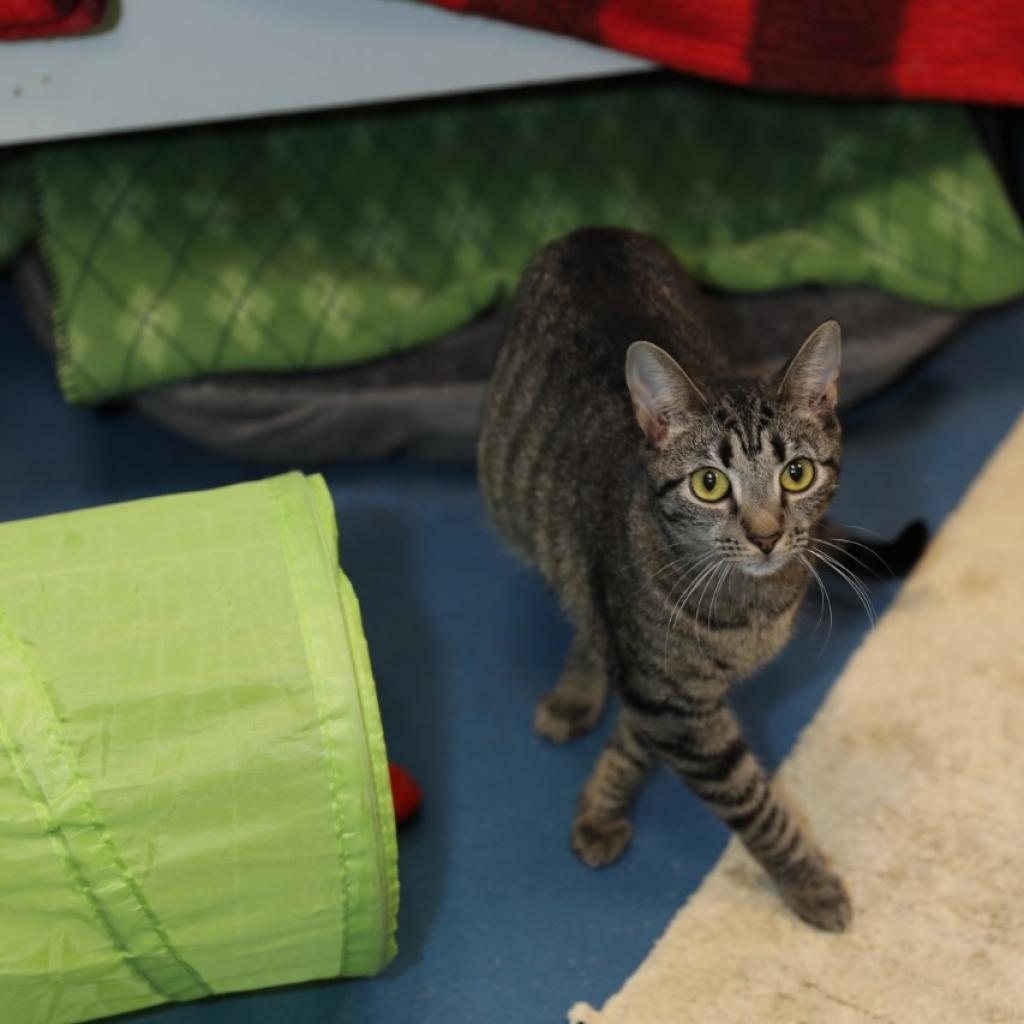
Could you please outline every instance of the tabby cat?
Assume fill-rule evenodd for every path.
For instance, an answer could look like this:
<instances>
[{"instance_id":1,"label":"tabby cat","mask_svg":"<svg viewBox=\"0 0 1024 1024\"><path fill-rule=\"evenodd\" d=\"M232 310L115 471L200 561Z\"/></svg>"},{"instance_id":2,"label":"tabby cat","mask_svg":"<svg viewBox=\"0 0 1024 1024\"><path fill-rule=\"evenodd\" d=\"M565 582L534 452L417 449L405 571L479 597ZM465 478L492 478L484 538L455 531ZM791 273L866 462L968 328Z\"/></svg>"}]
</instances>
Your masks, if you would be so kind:
<instances>
[{"instance_id":1,"label":"tabby cat","mask_svg":"<svg viewBox=\"0 0 1024 1024\"><path fill-rule=\"evenodd\" d=\"M815 329L783 371L761 380L732 380L727 359L711 335L698 291L665 248L650 236L610 229L586 229L547 246L525 271L486 402L479 451L480 478L489 513L512 546L537 566L559 595L576 630L561 676L537 708L535 728L550 741L564 742L594 726L613 687L622 700L612 734L580 796L570 842L582 862L596 868L618 859L631 839L630 805L652 765L664 762L738 835L801 919L826 930L844 930L851 917L851 902L841 878L751 755L726 700L730 688L774 657L788 640L817 558L840 551L822 520L838 484L842 441L836 412L841 330L832 320Z\"/></svg>"}]
</instances>

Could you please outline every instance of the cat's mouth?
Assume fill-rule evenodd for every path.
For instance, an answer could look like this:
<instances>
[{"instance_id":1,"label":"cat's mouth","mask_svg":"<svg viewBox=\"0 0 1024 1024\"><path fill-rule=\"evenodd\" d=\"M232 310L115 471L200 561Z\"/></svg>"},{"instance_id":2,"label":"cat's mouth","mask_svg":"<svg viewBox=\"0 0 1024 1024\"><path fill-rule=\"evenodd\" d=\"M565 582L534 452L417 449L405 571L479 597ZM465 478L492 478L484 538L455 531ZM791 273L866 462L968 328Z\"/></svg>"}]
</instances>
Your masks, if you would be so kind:
<instances>
[{"instance_id":1,"label":"cat's mouth","mask_svg":"<svg viewBox=\"0 0 1024 1024\"><path fill-rule=\"evenodd\" d=\"M740 569L750 575L761 577L773 575L784 567L789 561L793 553L789 551L783 552L774 551L767 555L752 556L739 563Z\"/></svg>"}]
</instances>

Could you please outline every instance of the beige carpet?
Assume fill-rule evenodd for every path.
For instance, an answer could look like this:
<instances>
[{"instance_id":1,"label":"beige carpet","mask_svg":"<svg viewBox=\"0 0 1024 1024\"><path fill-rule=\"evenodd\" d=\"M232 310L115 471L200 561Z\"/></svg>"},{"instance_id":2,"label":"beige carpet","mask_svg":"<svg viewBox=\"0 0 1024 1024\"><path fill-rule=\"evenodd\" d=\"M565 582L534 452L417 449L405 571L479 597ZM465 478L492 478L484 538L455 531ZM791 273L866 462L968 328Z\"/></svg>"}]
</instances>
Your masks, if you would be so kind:
<instances>
[{"instance_id":1,"label":"beige carpet","mask_svg":"<svg viewBox=\"0 0 1024 1024\"><path fill-rule=\"evenodd\" d=\"M856 653L780 774L785 788L805 811L816 833L850 885L857 912L850 932L838 936L815 932L786 912L745 853L734 842L638 970L600 1013L581 1003L569 1013L573 1024L988 1024L1024 1021L1024 418L979 477L879 626Z\"/></svg>"}]
</instances>

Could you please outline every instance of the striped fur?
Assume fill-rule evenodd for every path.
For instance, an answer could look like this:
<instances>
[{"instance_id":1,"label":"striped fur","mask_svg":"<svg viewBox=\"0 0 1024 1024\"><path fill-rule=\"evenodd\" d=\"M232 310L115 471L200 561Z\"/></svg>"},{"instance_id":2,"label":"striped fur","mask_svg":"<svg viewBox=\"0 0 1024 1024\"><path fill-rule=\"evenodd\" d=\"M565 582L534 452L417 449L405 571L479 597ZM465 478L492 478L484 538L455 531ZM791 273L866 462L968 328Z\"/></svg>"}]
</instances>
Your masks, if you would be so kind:
<instances>
[{"instance_id":1,"label":"striped fur","mask_svg":"<svg viewBox=\"0 0 1024 1024\"><path fill-rule=\"evenodd\" d=\"M572 847L586 864L596 867L615 861L631 839L630 808L637 789L654 763L665 764L736 832L800 917L824 929L842 930L852 913L845 889L808 833L751 755L727 702L728 688L772 659L787 642L809 579L806 556L837 484L841 449L833 392L813 385L822 362L813 351L792 363L788 374L746 383L730 380L727 360L709 330L699 294L665 248L646 235L592 228L569 236L541 251L524 274L486 405L479 450L480 479L489 513L510 544L541 571L560 596L577 632L559 681L537 707L536 728L550 740L564 742L594 725L612 689L622 698L611 737L582 792L571 834ZM663 414L640 395L647 378L625 385L626 349L639 338L654 342L684 368L653 374L655 399L664 379L675 400ZM691 471L707 465L728 473L733 487L727 499L712 505L698 501L689 489ZM812 458L817 476L805 495L788 495L778 483L788 459ZM756 545L767 537L775 544L767 555Z\"/></svg>"}]
</instances>

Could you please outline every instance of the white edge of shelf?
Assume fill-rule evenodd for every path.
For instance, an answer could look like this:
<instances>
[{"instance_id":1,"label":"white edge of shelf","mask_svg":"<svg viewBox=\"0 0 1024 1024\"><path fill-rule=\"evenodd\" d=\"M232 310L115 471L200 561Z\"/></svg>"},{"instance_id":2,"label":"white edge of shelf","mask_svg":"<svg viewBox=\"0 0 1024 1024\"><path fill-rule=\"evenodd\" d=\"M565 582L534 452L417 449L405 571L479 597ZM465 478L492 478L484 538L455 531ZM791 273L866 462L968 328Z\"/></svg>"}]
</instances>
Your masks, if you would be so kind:
<instances>
[{"instance_id":1,"label":"white edge of shelf","mask_svg":"<svg viewBox=\"0 0 1024 1024\"><path fill-rule=\"evenodd\" d=\"M0 44L0 146L252 117L640 72L653 69L651 63L578 41L497 22L452 14L424 3L393 0L189 0L125 0L118 24L105 32L61 39Z\"/></svg>"}]
</instances>

